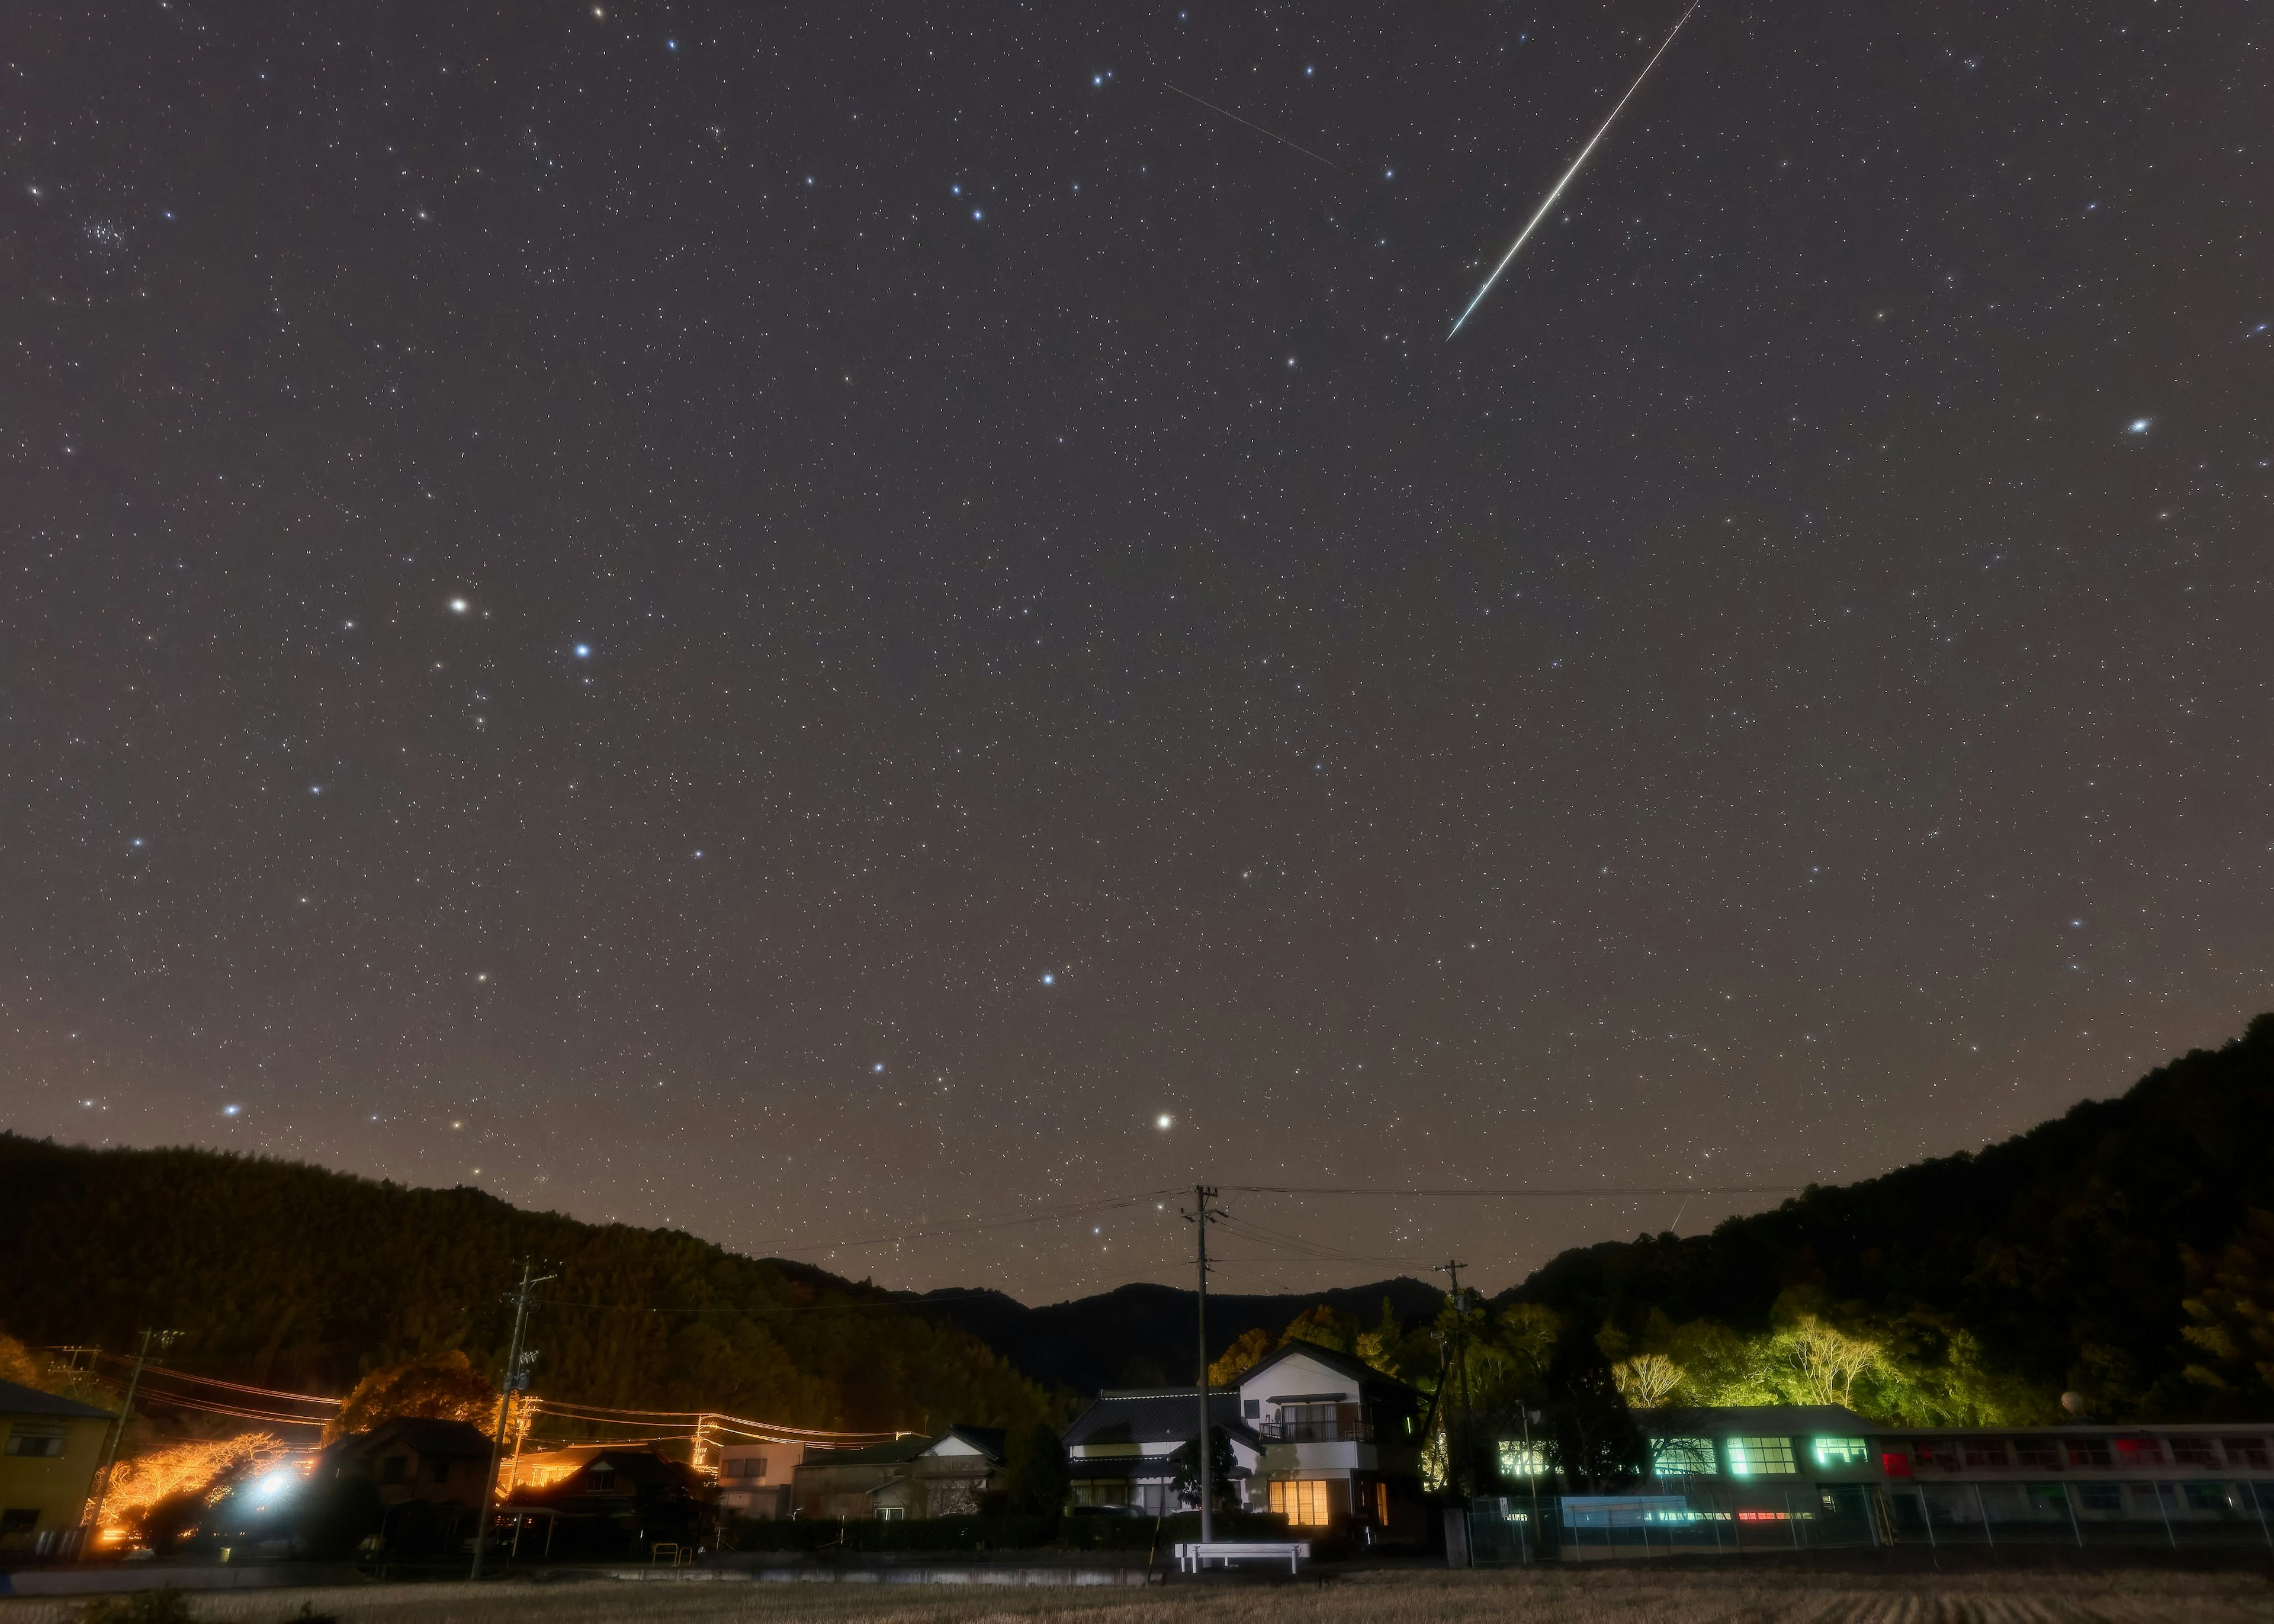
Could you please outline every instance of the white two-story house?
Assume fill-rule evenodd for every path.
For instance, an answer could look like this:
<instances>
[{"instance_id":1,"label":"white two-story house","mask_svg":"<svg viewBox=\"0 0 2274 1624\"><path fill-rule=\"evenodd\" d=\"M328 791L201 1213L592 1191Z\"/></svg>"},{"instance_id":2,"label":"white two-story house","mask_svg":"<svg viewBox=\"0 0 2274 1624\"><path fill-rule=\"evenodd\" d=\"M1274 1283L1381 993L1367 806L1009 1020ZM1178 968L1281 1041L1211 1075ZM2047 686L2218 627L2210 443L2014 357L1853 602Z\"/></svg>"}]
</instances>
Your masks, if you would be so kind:
<instances>
[{"instance_id":1,"label":"white two-story house","mask_svg":"<svg viewBox=\"0 0 2274 1624\"><path fill-rule=\"evenodd\" d=\"M1419 1477L1424 1400L1416 1390L1349 1356L1307 1342L1295 1341L1279 1349L1239 1378L1239 1416L1261 1445L1261 1458L1247 1496L1250 1507L1282 1514L1296 1528L1384 1530L1399 1537L1418 1537L1424 1516Z\"/></svg>"}]
</instances>

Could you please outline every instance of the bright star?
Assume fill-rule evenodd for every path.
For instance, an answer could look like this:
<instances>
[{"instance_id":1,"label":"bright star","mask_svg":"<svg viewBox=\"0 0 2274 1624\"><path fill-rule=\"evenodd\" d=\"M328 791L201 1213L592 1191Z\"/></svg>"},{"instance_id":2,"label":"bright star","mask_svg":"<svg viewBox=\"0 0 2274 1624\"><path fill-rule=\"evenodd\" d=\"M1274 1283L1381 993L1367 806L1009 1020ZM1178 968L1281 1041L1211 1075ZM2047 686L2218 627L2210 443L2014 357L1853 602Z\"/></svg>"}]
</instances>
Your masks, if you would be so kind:
<instances>
[{"instance_id":1,"label":"bright star","mask_svg":"<svg viewBox=\"0 0 2274 1624\"><path fill-rule=\"evenodd\" d=\"M224 1107L222 1114L228 1116L234 1116L239 1114L240 1107L235 1104L230 1104Z\"/></svg>"},{"instance_id":2,"label":"bright star","mask_svg":"<svg viewBox=\"0 0 2274 1624\"><path fill-rule=\"evenodd\" d=\"M983 219L983 211L975 208L972 213L972 216L975 221L979 221Z\"/></svg>"},{"instance_id":3,"label":"bright star","mask_svg":"<svg viewBox=\"0 0 2274 1624\"><path fill-rule=\"evenodd\" d=\"M588 644L579 643L574 646L574 653L577 658L589 658L591 651Z\"/></svg>"},{"instance_id":4,"label":"bright star","mask_svg":"<svg viewBox=\"0 0 2274 1624\"><path fill-rule=\"evenodd\" d=\"M2128 426L2129 432L2135 434L2144 434L2150 426L2150 418L2142 417L2132 421Z\"/></svg>"},{"instance_id":5,"label":"bright star","mask_svg":"<svg viewBox=\"0 0 2274 1624\"><path fill-rule=\"evenodd\" d=\"M1163 1113L1156 1119L1156 1126L1162 1130L1167 1130L1171 1126L1172 1119L1169 1114Z\"/></svg>"},{"instance_id":6,"label":"bright star","mask_svg":"<svg viewBox=\"0 0 2274 1624\"><path fill-rule=\"evenodd\" d=\"M468 613L470 606L468 601L461 598L451 599L448 605L454 613Z\"/></svg>"},{"instance_id":7,"label":"bright star","mask_svg":"<svg viewBox=\"0 0 2274 1624\"><path fill-rule=\"evenodd\" d=\"M872 1071L876 1073L881 1073L885 1069L884 1063L876 1063L872 1067Z\"/></svg>"},{"instance_id":8,"label":"bright star","mask_svg":"<svg viewBox=\"0 0 2274 1624\"><path fill-rule=\"evenodd\" d=\"M1041 983L1045 986L1054 985L1055 980L1054 973L1045 972L1041 977Z\"/></svg>"}]
</instances>

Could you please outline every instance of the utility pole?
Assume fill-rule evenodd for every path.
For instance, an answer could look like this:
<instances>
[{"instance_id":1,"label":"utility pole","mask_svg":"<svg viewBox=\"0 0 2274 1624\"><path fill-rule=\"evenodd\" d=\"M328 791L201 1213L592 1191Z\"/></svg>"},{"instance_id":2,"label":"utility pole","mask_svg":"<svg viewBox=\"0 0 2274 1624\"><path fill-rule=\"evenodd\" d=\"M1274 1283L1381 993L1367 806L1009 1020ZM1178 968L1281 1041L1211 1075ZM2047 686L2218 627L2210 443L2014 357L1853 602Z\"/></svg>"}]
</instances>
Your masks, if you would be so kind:
<instances>
[{"instance_id":1,"label":"utility pole","mask_svg":"<svg viewBox=\"0 0 2274 1624\"><path fill-rule=\"evenodd\" d=\"M470 1577L478 1581L482 1575L505 1432L515 1392L526 1386L528 1378L521 1354L531 1289L558 1276L533 1277L534 1262L524 1259L519 1286L511 1298L516 1309L488 1471L485 1481Z\"/></svg>"},{"instance_id":2,"label":"utility pole","mask_svg":"<svg viewBox=\"0 0 2274 1624\"><path fill-rule=\"evenodd\" d=\"M1472 1414L1465 1349L1465 1305L1458 1282L1458 1270L1467 1265L1457 1260L1449 1260L1432 1271L1448 1273L1455 1318L1453 1348L1459 1365L1462 1410L1461 1451L1457 1470L1448 1470L1456 1491L1465 1498L1472 1488ZM1449 1430L1449 1456L1452 1452Z\"/></svg>"},{"instance_id":3,"label":"utility pole","mask_svg":"<svg viewBox=\"0 0 2274 1624\"><path fill-rule=\"evenodd\" d=\"M1197 1441L1201 1544L1213 1541L1211 1444L1206 1304L1209 1271L1206 1240L1209 1222L1226 1214L1209 1205L1219 1195L1216 1188L1195 1184L1195 1209L1182 1215L1197 1225L1197 1334L1199 1425Z\"/></svg>"},{"instance_id":4,"label":"utility pole","mask_svg":"<svg viewBox=\"0 0 2274 1624\"><path fill-rule=\"evenodd\" d=\"M97 1481L97 1486L85 1517L86 1539L90 1542L100 1539L100 1521L123 1439L124 1429L129 1419L142 1372L154 1345L162 1351L171 1345L181 1335L177 1330L143 1329L141 1342Z\"/></svg>"}]
</instances>

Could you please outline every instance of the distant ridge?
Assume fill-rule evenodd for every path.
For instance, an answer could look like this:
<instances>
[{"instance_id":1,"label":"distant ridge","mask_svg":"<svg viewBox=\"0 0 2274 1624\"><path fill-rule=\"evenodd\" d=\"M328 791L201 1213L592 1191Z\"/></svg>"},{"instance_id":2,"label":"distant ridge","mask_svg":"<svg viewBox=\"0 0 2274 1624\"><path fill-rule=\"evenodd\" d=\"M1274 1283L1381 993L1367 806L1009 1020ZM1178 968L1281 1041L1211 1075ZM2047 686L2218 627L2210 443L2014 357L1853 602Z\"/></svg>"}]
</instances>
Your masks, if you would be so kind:
<instances>
[{"instance_id":1,"label":"distant ridge","mask_svg":"<svg viewBox=\"0 0 2274 1624\"><path fill-rule=\"evenodd\" d=\"M996 1292L941 1291L907 1297L1001 1351L1017 1368L1035 1380L1088 1395L1105 1387L1187 1384L1195 1380L1195 1293L1159 1284L1136 1283L1101 1294L1037 1308ZM1434 1315L1445 1299L1442 1289L1399 1276L1367 1285L1285 1295L1209 1293L1209 1331L1212 1357L1252 1328L1276 1334L1301 1312L1323 1303L1372 1325L1386 1298L1401 1321Z\"/></svg>"},{"instance_id":2,"label":"distant ridge","mask_svg":"<svg viewBox=\"0 0 2274 1624\"><path fill-rule=\"evenodd\" d=\"M2274 1418L2274 1014L2260 1014L2241 1036L2214 1050L2196 1049L2148 1075L2118 1099L2082 1101L2060 1116L1982 1151L1931 1160L1847 1186L1814 1188L1770 1212L1726 1221L1706 1237L1645 1237L1567 1251L1502 1297L1559 1308L1580 1323L1642 1335L1653 1312L1674 1321L1711 1319L1741 1328L1764 1326L1781 1295L1796 1290L1899 1325L1905 1317L1977 1340L1987 1366L2032 1386L2047 1400L2074 1390L2101 1417L2178 1417L2204 1413Z\"/></svg>"}]
</instances>

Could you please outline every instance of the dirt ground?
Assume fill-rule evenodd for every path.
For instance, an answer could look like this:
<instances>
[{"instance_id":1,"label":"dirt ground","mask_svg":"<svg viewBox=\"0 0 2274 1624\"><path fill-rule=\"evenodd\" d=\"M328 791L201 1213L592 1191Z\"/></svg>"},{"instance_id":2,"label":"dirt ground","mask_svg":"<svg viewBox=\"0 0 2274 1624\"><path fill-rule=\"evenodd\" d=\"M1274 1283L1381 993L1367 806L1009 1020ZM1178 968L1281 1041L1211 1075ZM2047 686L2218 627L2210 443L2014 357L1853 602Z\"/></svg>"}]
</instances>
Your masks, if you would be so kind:
<instances>
[{"instance_id":1,"label":"dirt ground","mask_svg":"<svg viewBox=\"0 0 2274 1624\"><path fill-rule=\"evenodd\" d=\"M1364 1573L1269 1585L1189 1583L1148 1589L705 1583L373 1585L348 1589L206 1593L185 1598L197 1619L214 1624L285 1624L303 1612L349 1624L1062 1624L1095 1619L1118 1624L2037 1624L2187 1620L2190 1624L2274 1624L2274 1581L2265 1575L2123 1572L2092 1575L2021 1572L1947 1576L1694 1573ZM0 1603L0 1624L74 1624L84 1604L26 1598Z\"/></svg>"}]
</instances>

